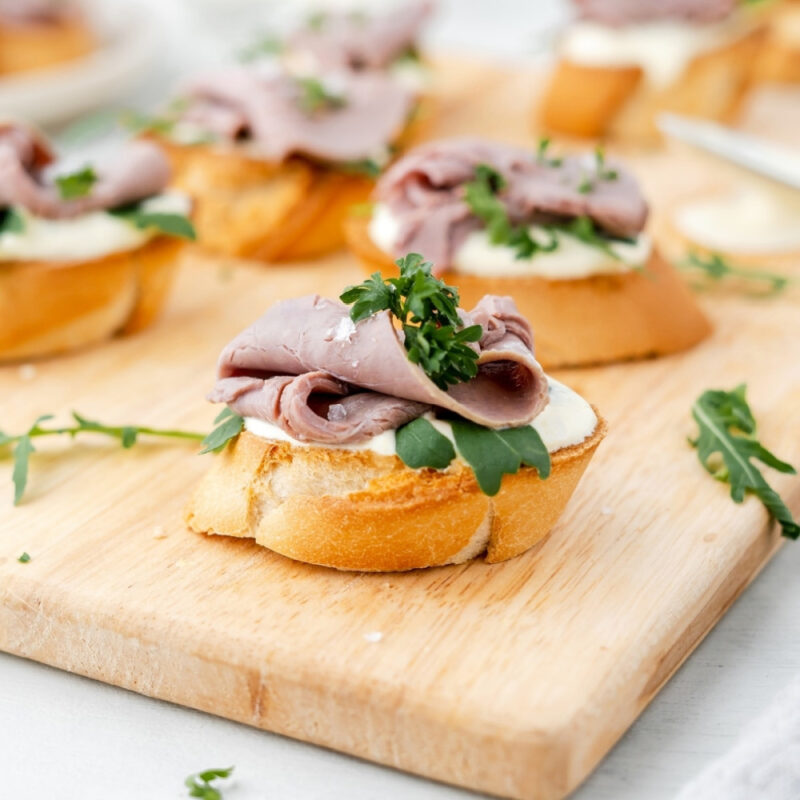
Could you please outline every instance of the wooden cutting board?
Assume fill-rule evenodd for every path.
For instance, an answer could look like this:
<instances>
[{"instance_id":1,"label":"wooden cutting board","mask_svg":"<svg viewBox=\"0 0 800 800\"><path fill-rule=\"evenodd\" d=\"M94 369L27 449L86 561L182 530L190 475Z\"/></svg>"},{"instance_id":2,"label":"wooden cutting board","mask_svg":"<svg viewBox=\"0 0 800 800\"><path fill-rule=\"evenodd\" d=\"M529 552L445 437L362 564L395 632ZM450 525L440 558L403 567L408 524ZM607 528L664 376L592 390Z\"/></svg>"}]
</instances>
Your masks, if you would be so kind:
<instances>
[{"instance_id":1,"label":"wooden cutting board","mask_svg":"<svg viewBox=\"0 0 800 800\"><path fill-rule=\"evenodd\" d=\"M780 540L756 499L738 507L702 470L685 439L694 432L689 407L701 390L747 381L764 442L790 461L800 464L800 300L796 290L776 299L755 301L735 294L707 293L702 300L717 329L712 339L688 354L649 362L564 373L560 376L602 409L611 430L550 539L521 558L494 566L478 563L405 574L347 574L291 562L246 541L191 535L181 523L181 506L213 456L199 457L191 444L146 442L128 452L90 437L69 443L43 442L31 461L31 483L23 506L11 508L10 463L0 463L0 649L110 683L462 786L527 800L563 797L588 774L773 553ZM157 326L141 335L37 366L0 368L0 428L20 432L41 412L65 416L70 409L107 421L209 430L215 410L203 402L221 345L278 298L314 291L333 295L361 274L349 256L273 269L226 264L189 255L168 311ZM526 113L535 79L466 63L442 70L439 130L502 134L506 139L527 140ZM713 174L705 161L687 154L636 159L657 204ZM773 475L774 486L800 511L800 480ZM758 125L782 112L778 104L757 112ZM16 560L24 550L33 557L27 565Z\"/></svg>"}]
</instances>

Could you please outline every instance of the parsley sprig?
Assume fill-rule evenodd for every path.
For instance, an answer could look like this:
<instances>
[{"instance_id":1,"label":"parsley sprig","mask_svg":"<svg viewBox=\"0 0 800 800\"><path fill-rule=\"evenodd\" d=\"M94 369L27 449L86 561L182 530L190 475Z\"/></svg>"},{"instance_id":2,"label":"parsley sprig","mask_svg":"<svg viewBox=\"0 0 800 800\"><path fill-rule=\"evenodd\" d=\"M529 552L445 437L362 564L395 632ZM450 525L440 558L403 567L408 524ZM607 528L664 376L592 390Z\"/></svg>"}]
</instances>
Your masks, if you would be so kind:
<instances>
[{"instance_id":1,"label":"parsley sprig","mask_svg":"<svg viewBox=\"0 0 800 800\"><path fill-rule=\"evenodd\" d=\"M90 166L86 166L80 170L72 173L56 177L55 182L62 199L67 200L82 198L89 195L98 178L94 169Z\"/></svg>"},{"instance_id":2,"label":"parsley sprig","mask_svg":"<svg viewBox=\"0 0 800 800\"><path fill-rule=\"evenodd\" d=\"M216 780L230 777L235 767L219 769L210 769L188 776L185 780L185 785L189 790L188 796L194 798L201 798L201 800L222 800L222 794L218 787L212 785Z\"/></svg>"},{"instance_id":3,"label":"parsley sprig","mask_svg":"<svg viewBox=\"0 0 800 800\"><path fill-rule=\"evenodd\" d=\"M681 269L698 271L712 282L717 283L729 280L739 280L751 286L764 288L763 292L757 289L754 293L769 296L779 294L788 287L792 280L789 276L757 269L749 269L734 265L723 256L717 253L706 255L692 251L686 259L678 265Z\"/></svg>"},{"instance_id":4,"label":"parsley sprig","mask_svg":"<svg viewBox=\"0 0 800 800\"><path fill-rule=\"evenodd\" d=\"M177 430L163 429L141 426L112 426L88 419L76 412L72 412L73 424L68 426L46 427L42 424L54 418L51 414L40 416L24 434L11 435L0 432L0 455L6 450L10 451L13 457L13 468L12 479L14 486L14 504L18 505L22 500L28 481L30 455L35 452L34 440L42 437L67 435L73 438L81 433L97 433L118 440L124 449L128 449L134 446L141 435L198 441L205 439L205 434Z\"/></svg>"},{"instance_id":5,"label":"parsley sprig","mask_svg":"<svg viewBox=\"0 0 800 800\"><path fill-rule=\"evenodd\" d=\"M781 526L783 536L796 540L800 535L800 527L781 498L769 485L754 461L758 461L782 473L797 474L792 466L780 460L756 439L757 425L746 399L746 387L743 383L731 391L707 390L692 405L692 415L699 428L699 436L691 441L704 468L716 479L730 484L730 495L735 502L741 503L747 493L755 494Z\"/></svg>"},{"instance_id":6,"label":"parsley sprig","mask_svg":"<svg viewBox=\"0 0 800 800\"><path fill-rule=\"evenodd\" d=\"M410 253L396 262L400 272L399 277L386 279L377 271L361 284L349 287L339 296L343 302L352 306L350 317L356 323L380 311L387 310L400 321L404 335L404 344L411 362L419 365L439 388L446 390L449 385L467 381L477 376L478 353L469 344L480 340L482 329L479 325L463 327L458 311L459 296L457 291L432 275L432 264L418 254Z\"/></svg>"},{"instance_id":7,"label":"parsley sprig","mask_svg":"<svg viewBox=\"0 0 800 800\"><path fill-rule=\"evenodd\" d=\"M634 239L612 236L601 230L589 216L581 216L559 223L552 222L539 226L548 238L545 242L531 237L528 224L515 225L511 223L505 206L497 195L506 187L506 182L502 175L488 165L483 164L476 167L474 180L465 185L465 199L473 214L483 221L491 243L510 247L515 250L517 259L532 258L538 253L552 252L558 248L560 235L570 236L600 250L614 260L622 260L612 247L614 243L634 243Z\"/></svg>"}]
</instances>

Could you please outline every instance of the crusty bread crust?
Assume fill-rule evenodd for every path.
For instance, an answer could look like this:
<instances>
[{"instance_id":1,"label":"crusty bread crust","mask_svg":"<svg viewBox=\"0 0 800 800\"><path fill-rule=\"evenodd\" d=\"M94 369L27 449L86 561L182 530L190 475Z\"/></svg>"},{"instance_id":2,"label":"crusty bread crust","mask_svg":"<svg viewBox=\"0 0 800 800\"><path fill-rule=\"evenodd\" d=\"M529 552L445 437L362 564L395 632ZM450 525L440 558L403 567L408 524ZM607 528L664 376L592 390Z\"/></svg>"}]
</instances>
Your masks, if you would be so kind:
<instances>
[{"instance_id":1,"label":"crusty bread crust","mask_svg":"<svg viewBox=\"0 0 800 800\"><path fill-rule=\"evenodd\" d=\"M77 59L91 52L96 46L96 37L81 18L56 24L18 26L0 25L0 74L21 73L45 68Z\"/></svg>"},{"instance_id":2,"label":"crusty bread crust","mask_svg":"<svg viewBox=\"0 0 800 800\"><path fill-rule=\"evenodd\" d=\"M754 65L755 79L763 82L796 83L800 82L800 44L780 32L783 27L796 31L800 30L800 2L789 2L785 0L770 11L769 29Z\"/></svg>"},{"instance_id":3,"label":"crusty bread crust","mask_svg":"<svg viewBox=\"0 0 800 800\"><path fill-rule=\"evenodd\" d=\"M693 59L680 79L671 86L661 89L648 84L639 66L605 68L580 65L562 59L557 66L534 117L534 125L559 134L580 137L605 137L641 143L658 143L660 136L655 123L658 113L668 111L726 121L735 117L751 83L752 66L764 40L765 32L760 26L728 44Z\"/></svg>"},{"instance_id":4,"label":"crusty bread crust","mask_svg":"<svg viewBox=\"0 0 800 800\"><path fill-rule=\"evenodd\" d=\"M698 343L710 333L711 328L687 287L673 268L655 250L645 270L565 280L551 280L539 277L480 277L447 271L441 277L445 282L458 288L463 306L469 309L488 293L512 296L521 312L531 323L535 333L537 359L546 368L589 365L668 354L686 349ZM397 269L391 257L376 246L368 235L369 218L352 216L347 223L348 242L368 272L380 271L385 275L396 274Z\"/></svg>"},{"instance_id":5,"label":"crusty bread crust","mask_svg":"<svg viewBox=\"0 0 800 800\"><path fill-rule=\"evenodd\" d=\"M86 262L0 262L0 362L42 357L57 354L99 342L119 333L132 333L150 324L162 308L171 285L182 242L171 237L159 236L137 249Z\"/></svg>"},{"instance_id":6,"label":"crusty bread crust","mask_svg":"<svg viewBox=\"0 0 800 800\"><path fill-rule=\"evenodd\" d=\"M564 509L605 432L605 423L600 418L596 430L585 442L553 453L551 475L542 482L534 468L523 467L517 474L504 476L500 492L492 499L481 492L469 467L456 461L446 471L408 469L396 456L382 456L369 451L352 451L274 443L245 432L220 455L196 489L185 511L186 523L193 531L255 539L258 544L296 560L344 570L373 571L398 571L461 563L485 554L486 562L495 563L519 555L545 538Z\"/></svg>"}]
</instances>

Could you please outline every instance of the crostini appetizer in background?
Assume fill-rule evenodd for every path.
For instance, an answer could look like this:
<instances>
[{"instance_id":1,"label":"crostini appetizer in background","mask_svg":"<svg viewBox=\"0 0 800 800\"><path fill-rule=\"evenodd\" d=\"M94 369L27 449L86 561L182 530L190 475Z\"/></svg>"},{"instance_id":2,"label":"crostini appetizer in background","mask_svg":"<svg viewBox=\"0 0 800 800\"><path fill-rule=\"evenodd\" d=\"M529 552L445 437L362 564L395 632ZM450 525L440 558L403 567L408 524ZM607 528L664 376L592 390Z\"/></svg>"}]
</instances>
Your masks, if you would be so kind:
<instances>
[{"instance_id":1,"label":"crostini appetizer in background","mask_svg":"<svg viewBox=\"0 0 800 800\"><path fill-rule=\"evenodd\" d=\"M484 296L469 313L460 309L458 292L431 275L431 265L414 253L398 261L399 277L385 280L379 275L346 290L338 301L312 296L279 302L223 349L211 401L227 404L217 438L211 437L209 448L220 448L235 437L201 482L187 507L186 520L193 531L256 539L257 543L296 560L347 570L394 571L461 563L485 554L487 562L496 562L515 557L545 538L563 510L604 434L604 423L589 404L569 388L547 377L534 356L532 329L509 298Z\"/></svg>"},{"instance_id":2,"label":"crostini appetizer in background","mask_svg":"<svg viewBox=\"0 0 800 800\"><path fill-rule=\"evenodd\" d=\"M363 9L347 11L321 11L311 16L306 23L277 45L284 60L297 71L319 74L332 69L385 71L413 91L424 93L430 82L430 73L420 53L418 42L422 29L432 16L434 5L431 0L395 3L390 9Z\"/></svg>"},{"instance_id":3,"label":"crostini appetizer in background","mask_svg":"<svg viewBox=\"0 0 800 800\"><path fill-rule=\"evenodd\" d=\"M767 33L764 44L754 64L756 79L767 82L790 83L800 83L800 0L781 0L770 4Z\"/></svg>"},{"instance_id":4,"label":"crostini appetizer in background","mask_svg":"<svg viewBox=\"0 0 800 800\"><path fill-rule=\"evenodd\" d=\"M97 45L96 37L78 4L69 0L0 0L0 78L4 75L41 69L77 59L91 52Z\"/></svg>"},{"instance_id":5,"label":"crostini appetizer in background","mask_svg":"<svg viewBox=\"0 0 800 800\"><path fill-rule=\"evenodd\" d=\"M19 124L4 124L0 126L0 362L56 354L103 340L117 333L134 332L152 321L161 308L169 290L182 240L194 236L189 218L190 202L186 196L164 192L169 180L169 164L163 153L151 142L130 142L110 160L65 173L48 145L35 130Z\"/></svg>"},{"instance_id":6,"label":"crostini appetizer in background","mask_svg":"<svg viewBox=\"0 0 800 800\"><path fill-rule=\"evenodd\" d=\"M415 105L415 94L380 71L327 70L323 75L292 72L276 59L223 69L197 79L187 86L176 117L158 127L158 137L172 160L175 187L187 192L197 203L196 220L199 242L207 249L225 255L273 261L295 260L331 252L344 245L343 221L350 207L368 198L376 175L404 140Z\"/></svg>"},{"instance_id":7,"label":"crostini appetizer in background","mask_svg":"<svg viewBox=\"0 0 800 800\"><path fill-rule=\"evenodd\" d=\"M554 133L582 137L610 137L645 143L659 141L655 118L664 110L726 121L734 117L750 85L754 63L765 35L761 16L740 0L573 0L578 18L565 30L558 47L558 63L536 113L536 125Z\"/></svg>"},{"instance_id":8,"label":"crostini appetizer in background","mask_svg":"<svg viewBox=\"0 0 800 800\"><path fill-rule=\"evenodd\" d=\"M371 215L353 215L348 221L348 242L368 271L391 272L393 259L407 251L419 252L432 261L444 281L457 286L465 304L476 304L484 294L510 295L537 332L537 357L545 367L581 366L666 354L692 347L710 332L709 324L675 270L662 259L645 229L649 209L636 181L621 165L606 162L601 152L553 159L544 139L537 151L480 139L454 139L428 143L412 150L382 176L376 188Z\"/></svg>"}]
</instances>

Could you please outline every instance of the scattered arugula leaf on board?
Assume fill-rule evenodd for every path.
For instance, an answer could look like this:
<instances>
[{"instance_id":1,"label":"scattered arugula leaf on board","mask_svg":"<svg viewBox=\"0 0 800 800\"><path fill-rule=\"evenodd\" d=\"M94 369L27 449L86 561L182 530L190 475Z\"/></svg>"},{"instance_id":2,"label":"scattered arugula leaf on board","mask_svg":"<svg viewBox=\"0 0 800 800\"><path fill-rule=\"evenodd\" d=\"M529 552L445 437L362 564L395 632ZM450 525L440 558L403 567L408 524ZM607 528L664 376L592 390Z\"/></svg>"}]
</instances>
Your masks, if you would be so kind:
<instances>
[{"instance_id":1,"label":"scattered arugula leaf on board","mask_svg":"<svg viewBox=\"0 0 800 800\"><path fill-rule=\"evenodd\" d=\"M31 561L31 557L27 552L23 552L18 558L17 561L20 563L24 563L22 564L28 563Z\"/></svg>"},{"instance_id":2,"label":"scattered arugula leaf on board","mask_svg":"<svg viewBox=\"0 0 800 800\"><path fill-rule=\"evenodd\" d=\"M182 214L147 211L140 201L111 209L108 213L123 219L138 228L144 230L154 230L166 235L186 239L192 241L196 240L196 232L191 220Z\"/></svg>"},{"instance_id":3,"label":"scattered arugula leaf on board","mask_svg":"<svg viewBox=\"0 0 800 800\"><path fill-rule=\"evenodd\" d=\"M781 526L783 536L796 540L800 535L800 527L780 497L769 485L754 461L758 461L782 473L797 474L792 466L780 460L756 439L757 425L746 399L746 386L742 384L731 391L707 390L692 405L692 415L698 425L700 435L689 442L697 449L698 457L705 469L718 480L729 483L731 498L740 504L748 492L756 495Z\"/></svg>"},{"instance_id":4,"label":"scattered arugula leaf on board","mask_svg":"<svg viewBox=\"0 0 800 800\"><path fill-rule=\"evenodd\" d=\"M698 271L713 282L717 283L726 280L741 280L753 286L763 286L766 290L758 293L768 297L781 293L793 280L788 276L756 269L749 269L736 266L732 264L722 255L715 253L707 255L695 252L690 252L686 260L677 264L681 269Z\"/></svg>"},{"instance_id":5,"label":"scattered arugula leaf on board","mask_svg":"<svg viewBox=\"0 0 800 800\"><path fill-rule=\"evenodd\" d=\"M200 441L205 438L204 434L178 430L162 429L140 426L111 426L85 418L76 412L72 412L73 425L48 428L41 424L52 419L54 415L41 415L24 434L10 435L0 432L0 456L3 449L10 448L14 463L12 477L14 488L14 504L18 505L22 499L28 483L30 455L36 451L32 440L41 437L67 435L73 438L80 433L95 433L104 435L119 441L123 448L129 449L136 443L140 435Z\"/></svg>"},{"instance_id":6,"label":"scattered arugula leaf on board","mask_svg":"<svg viewBox=\"0 0 800 800\"><path fill-rule=\"evenodd\" d=\"M62 199L67 200L82 198L90 194L93 187L97 181L97 175L91 166L87 166L73 173L56 177L55 182Z\"/></svg>"},{"instance_id":7,"label":"scattered arugula leaf on board","mask_svg":"<svg viewBox=\"0 0 800 800\"><path fill-rule=\"evenodd\" d=\"M340 108L347 104L345 97L330 90L321 79L311 77L300 77L295 80L299 91L298 102L303 111L310 114L321 111Z\"/></svg>"},{"instance_id":8,"label":"scattered arugula leaf on board","mask_svg":"<svg viewBox=\"0 0 800 800\"><path fill-rule=\"evenodd\" d=\"M222 795L220 790L211 784L218 779L230 777L235 767L222 769L211 769L190 775L185 780L185 785L189 790L188 796L194 798L201 798L201 800L222 800Z\"/></svg>"},{"instance_id":9,"label":"scattered arugula leaf on board","mask_svg":"<svg viewBox=\"0 0 800 800\"><path fill-rule=\"evenodd\" d=\"M419 254L411 253L396 261L400 273L399 277L385 279L377 271L361 284L346 288L339 298L352 307L350 317L355 323L386 309L401 322L404 335L404 344L410 361L419 365L440 389L446 390L449 385L467 381L477 376L478 353L469 344L480 340L482 329L478 324L463 328L458 312L459 292L432 275L432 265Z\"/></svg>"},{"instance_id":10,"label":"scattered arugula leaf on board","mask_svg":"<svg viewBox=\"0 0 800 800\"><path fill-rule=\"evenodd\" d=\"M221 452L229 442L241 433L244 427L244 419L226 406L215 419L214 423L217 427L202 440L203 448L201 455L211 452L216 453Z\"/></svg>"},{"instance_id":11,"label":"scattered arugula leaf on board","mask_svg":"<svg viewBox=\"0 0 800 800\"><path fill-rule=\"evenodd\" d=\"M415 469L426 467L437 469L445 469L455 457L455 451L451 441L436 429L434 425L427 419L422 416L397 429L396 435L396 451L399 458L408 466Z\"/></svg>"},{"instance_id":12,"label":"scattered arugula leaf on board","mask_svg":"<svg viewBox=\"0 0 800 800\"><path fill-rule=\"evenodd\" d=\"M4 233L20 233L24 232L26 225L25 218L18 209L12 207L0 210L0 235Z\"/></svg>"}]
</instances>

